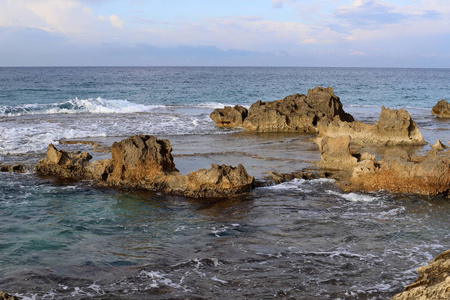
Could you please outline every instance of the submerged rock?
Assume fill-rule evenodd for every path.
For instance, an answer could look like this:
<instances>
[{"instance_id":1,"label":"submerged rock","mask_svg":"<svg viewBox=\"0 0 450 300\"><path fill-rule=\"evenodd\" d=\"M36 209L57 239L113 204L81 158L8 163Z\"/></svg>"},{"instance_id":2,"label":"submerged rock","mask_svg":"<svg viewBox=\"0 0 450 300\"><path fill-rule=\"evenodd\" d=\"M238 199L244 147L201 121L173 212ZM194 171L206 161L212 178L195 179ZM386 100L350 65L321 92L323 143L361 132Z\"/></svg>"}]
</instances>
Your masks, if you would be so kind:
<instances>
[{"instance_id":1,"label":"submerged rock","mask_svg":"<svg viewBox=\"0 0 450 300\"><path fill-rule=\"evenodd\" d=\"M450 103L443 99L444 100L441 100L432 108L431 113L434 115L445 118L450 118Z\"/></svg>"},{"instance_id":2,"label":"submerged rock","mask_svg":"<svg viewBox=\"0 0 450 300\"><path fill-rule=\"evenodd\" d=\"M339 98L334 93L332 88L316 87L308 91L307 95L295 94L280 100L269 102L258 101L251 106L247 113L245 108L238 106L221 109L216 109L210 116L216 123L218 127L243 127L247 130L261 132L317 132L316 124L323 118L330 118L338 116L340 120L347 121L354 121L353 117L349 114L345 113Z\"/></svg>"},{"instance_id":3,"label":"submerged rock","mask_svg":"<svg viewBox=\"0 0 450 300\"><path fill-rule=\"evenodd\" d=\"M112 158L98 161L90 162L91 156L86 152L69 153L63 150L57 150L52 143L48 146L46 158L41 160L35 169L39 173L43 173L65 178L80 180L92 180L101 185L121 187L149 189L166 193L199 198L221 198L233 196L249 191L253 185L254 178L248 174L243 166L239 165L235 168L224 165L220 166L213 164L210 169L202 169L186 175L180 175L173 162L172 149L168 140L158 140L155 136L145 135L136 135L116 143L111 146Z\"/></svg>"},{"instance_id":4,"label":"submerged rock","mask_svg":"<svg viewBox=\"0 0 450 300\"><path fill-rule=\"evenodd\" d=\"M403 292L398 294L391 298L391 300L415 300L420 299L435 300L450 299L450 250L447 250L434 258L428 265L418 268L419 277L415 282L407 286Z\"/></svg>"},{"instance_id":5,"label":"submerged rock","mask_svg":"<svg viewBox=\"0 0 450 300\"><path fill-rule=\"evenodd\" d=\"M342 122L339 118L329 119L325 119L318 124L319 136L326 137L332 137L351 136L353 142L359 144L386 145L424 145L425 141L416 124L412 119L409 113L403 109L390 109L383 106L378 121L373 126L359 121L351 122Z\"/></svg>"},{"instance_id":6,"label":"submerged rock","mask_svg":"<svg viewBox=\"0 0 450 300\"><path fill-rule=\"evenodd\" d=\"M342 170L340 186L346 191L353 191L360 190L369 191L386 190L399 193L413 193L427 195L438 195L449 196L450 192L450 151L440 150L441 151L433 150L422 156L411 156L401 149L393 148L386 150L383 160L377 161L374 155L367 153L351 153L350 148L351 137L345 137L318 139L319 147L321 150L321 160L320 165L325 168L336 169Z\"/></svg>"}]
</instances>

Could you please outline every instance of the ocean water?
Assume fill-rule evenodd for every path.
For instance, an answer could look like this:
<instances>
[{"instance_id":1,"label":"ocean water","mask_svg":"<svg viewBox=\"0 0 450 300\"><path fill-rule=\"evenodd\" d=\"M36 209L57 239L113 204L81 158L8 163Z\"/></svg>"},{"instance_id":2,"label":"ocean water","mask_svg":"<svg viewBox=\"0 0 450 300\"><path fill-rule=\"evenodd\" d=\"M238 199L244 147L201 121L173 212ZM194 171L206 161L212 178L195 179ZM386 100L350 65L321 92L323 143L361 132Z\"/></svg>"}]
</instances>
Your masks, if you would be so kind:
<instances>
[{"instance_id":1,"label":"ocean water","mask_svg":"<svg viewBox=\"0 0 450 300\"><path fill-rule=\"evenodd\" d=\"M226 299L232 297L238 299L387 299L416 278L415 269L450 247L450 204L447 198L397 195L382 191L371 193L342 193L332 180L294 181L257 189L239 198L215 202L163 195L147 191L107 189L95 187L86 182L74 182L29 174L0 173L0 289L27 299ZM271 101L318 86L331 86L346 110L363 122L376 123L381 106L408 109L429 145L439 139L446 144L450 139L450 121L432 116L429 109L442 99L450 100L450 69L319 68L175 67L78 68L0 68L0 163L35 163L44 156L47 145L52 142L59 148L88 150L98 159L109 155L93 152L92 146L60 144L65 140L86 140L108 145L134 134L150 134L171 140L176 167L184 174L200 168L208 168L211 163L244 164L250 174L261 179L267 171L293 172L311 165L320 158L312 135L296 134L259 134L216 128L208 115L214 108L238 104L248 106L258 100ZM427 151L428 145L416 150Z\"/></svg>"}]
</instances>

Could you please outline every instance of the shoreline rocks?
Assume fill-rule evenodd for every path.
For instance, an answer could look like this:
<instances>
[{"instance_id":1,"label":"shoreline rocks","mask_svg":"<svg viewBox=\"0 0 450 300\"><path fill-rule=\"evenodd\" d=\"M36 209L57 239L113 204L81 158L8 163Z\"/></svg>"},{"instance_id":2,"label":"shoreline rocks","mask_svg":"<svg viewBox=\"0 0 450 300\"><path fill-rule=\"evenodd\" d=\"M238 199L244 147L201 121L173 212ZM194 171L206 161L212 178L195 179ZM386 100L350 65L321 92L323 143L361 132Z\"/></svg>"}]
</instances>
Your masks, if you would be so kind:
<instances>
[{"instance_id":1,"label":"shoreline rocks","mask_svg":"<svg viewBox=\"0 0 450 300\"><path fill-rule=\"evenodd\" d=\"M432 108L431 113L439 117L446 118L450 118L450 103L443 99L444 100L441 100Z\"/></svg>"},{"instance_id":2,"label":"shoreline rocks","mask_svg":"<svg viewBox=\"0 0 450 300\"><path fill-rule=\"evenodd\" d=\"M248 110L241 106L230 107L228 106L222 109L216 109L210 114L210 118L215 121L217 126L230 128L233 127L243 127L245 130L259 132L294 132L317 133L317 124L321 119L328 118L339 117L340 120L349 122L354 121L354 118L343 110L343 106L339 98L334 93L332 88L314 87L316 88L308 90L307 95L297 94L288 96L283 99L269 102L258 101L251 105Z\"/></svg>"},{"instance_id":3,"label":"shoreline rocks","mask_svg":"<svg viewBox=\"0 0 450 300\"><path fill-rule=\"evenodd\" d=\"M86 152L80 152L69 153L63 150L57 150L51 143L47 148L47 157L41 160L36 167L37 173L78 180L91 180L100 185L129 188L140 188L189 197L200 198L221 198L232 197L250 191L253 185L254 177L247 174L245 168L240 164L236 167L212 164L210 169L202 169L192 172L187 175L180 175L173 162L172 149L168 140L158 140L155 136L145 135L136 135L119 142L115 142L111 147L112 158L90 162L91 156Z\"/></svg>"},{"instance_id":4,"label":"shoreline rocks","mask_svg":"<svg viewBox=\"0 0 450 300\"><path fill-rule=\"evenodd\" d=\"M419 275L417 280L405 287L404 291L391 298L391 300L413 300L420 299L435 300L450 299L450 250L447 250L434 258L428 265L420 267L417 271Z\"/></svg>"},{"instance_id":5,"label":"shoreline rocks","mask_svg":"<svg viewBox=\"0 0 450 300\"><path fill-rule=\"evenodd\" d=\"M422 156L410 155L405 151L398 148L387 149L382 160L377 161L374 155L367 153L352 153L350 146L352 140L350 136L331 138L318 138L317 142L321 153L321 160L319 164L322 168L336 169L341 171L337 177L341 181L337 184L345 191L370 191L387 190L396 193L413 193L432 196L439 195L446 197L450 196L450 153L438 142L429 152Z\"/></svg>"},{"instance_id":6,"label":"shoreline rocks","mask_svg":"<svg viewBox=\"0 0 450 300\"><path fill-rule=\"evenodd\" d=\"M396 145L426 145L425 141L416 124L412 119L409 113L403 109L390 109L383 106L378 121L373 126L359 121L351 122L343 122L338 119L328 120L324 120L318 124L319 136L324 137L330 137L351 136L354 143L360 144L383 145L389 146Z\"/></svg>"}]
</instances>

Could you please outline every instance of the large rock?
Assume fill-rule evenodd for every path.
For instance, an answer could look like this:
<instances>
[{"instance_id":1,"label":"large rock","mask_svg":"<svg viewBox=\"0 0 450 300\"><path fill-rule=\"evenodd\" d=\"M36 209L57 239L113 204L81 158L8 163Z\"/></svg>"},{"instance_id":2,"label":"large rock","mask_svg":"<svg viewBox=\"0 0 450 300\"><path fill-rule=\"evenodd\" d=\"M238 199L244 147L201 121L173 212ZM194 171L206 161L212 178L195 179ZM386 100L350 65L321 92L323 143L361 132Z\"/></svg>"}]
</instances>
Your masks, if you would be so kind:
<instances>
[{"instance_id":1,"label":"large rock","mask_svg":"<svg viewBox=\"0 0 450 300\"><path fill-rule=\"evenodd\" d=\"M432 108L431 113L434 115L445 118L450 118L450 102L449 104L445 99L441 100Z\"/></svg>"},{"instance_id":2,"label":"large rock","mask_svg":"<svg viewBox=\"0 0 450 300\"><path fill-rule=\"evenodd\" d=\"M112 158L112 173L108 176L107 181L113 184L122 185L138 185L143 181L151 180L156 174L177 172L171 153L172 149L168 140L158 140L156 137L148 135L136 135L119 142L114 142L111 148Z\"/></svg>"},{"instance_id":3,"label":"large rock","mask_svg":"<svg viewBox=\"0 0 450 300\"><path fill-rule=\"evenodd\" d=\"M216 109L210 114L210 118L215 122L218 127L232 128L237 127L242 127L244 119L247 117L248 112L247 108L237 105L233 107L226 106L222 109Z\"/></svg>"},{"instance_id":4,"label":"large rock","mask_svg":"<svg viewBox=\"0 0 450 300\"><path fill-rule=\"evenodd\" d=\"M406 110L400 108L399 110L386 108L383 105L378 121L373 125L366 124L358 121L352 122L342 122L339 118L329 119L325 119L318 124L319 136L324 137L332 137L351 136L353 143L361 144L384 145L424 145L425 141L416 124Z\"/></svg>"},{"instance_id":5,"label":"large rock","mask_svg":"<svg viewBox=\"0 0 450 300\"><path fill-rule=\"evenodd\" d=\"M63 150L58 150L51 144L49 145L46 158L41 160L36 168L36 172L79 180L92 180L98 184L109 186L149 189L166 193L199 198L221 198L234 196L249 191L253 185L254 178L248 174L243 166L239 164L236 168L224 165L220 166L213 164L210 169L201 169L186 175L180 175L175 167L171 153L172 149L168 140L158 140L155 136L145 135L137 135L113 144L111 149L112 159L101 160L90 162L91 157L87 152L79 153L69 153Z\"/></svg>"},{"instance_id":6,"label":"large rock","mask_svg":"<svg viewBox=\"0 0 450 300\"><path fill-rule=\"evenodd\" d=\"M417 271L419 275L418 279L413 283L407 286L403 292L398 294L391 298L391 300L437 300L450 299L450 250L447 250L434 258L428 265L420 267Z\"/></svg>"},{"instance_id":7,"label":"large rock","mask_svg":"<svg viewBox=\"0 0 450 300\"><path fill-rule=\"evenodd\" d=\"M398 193L413 193L427 195L439 195L448 196L450 192L450 152L437 146L431 150L426 155L418 156L414 156L408 155L406 151L396 148L387 149L382 161L376 161L375 156L369 153L355 153L351 152L350 141L349 135L337 138L321 138L317 139L321 153L321 160L320 164L322 168L337 169L342 171L337 179L342 180L339 184L345 191L357 191L361 190L368 191L386 190Z\"/></svg>"},{"instance_id":8,"label":"large rock","mask_svg":"<svg viewBox=\"0 0 450 300\"><path fill-rule=\"evenodd\" d=\"M354 121L352 116L344 112L340 99L335 95L331 87L325 88L317 87L308 91L307 95L295 94L280 100L269 102L258 101L251 105L247 115L244 111L242 107L235 106L234 108L228 107L220 110L216 110L209 116L216 122L217 126L224 127L232 127L241 126L250 131L265 132L317 132L316 124L323 118L330 118L338 116L340 120L347 121Z\"/></svg>"},{"instance_id":9,"label":"large rock","mask_svg":"<svg viewBox=\"0 0 450 300\"><path fill-rule=\"evenodd\" d=\"M195 171L183 176L171 176L167 178L167 186L165 190L167 193L176 194L197 198L220 198L247 192L252 188L254 180L253 176L248 175L244 167L240 164L236 167L234 167L223 165L212 164L210 169L202 169Z\"/></svg>"}]
</instances>

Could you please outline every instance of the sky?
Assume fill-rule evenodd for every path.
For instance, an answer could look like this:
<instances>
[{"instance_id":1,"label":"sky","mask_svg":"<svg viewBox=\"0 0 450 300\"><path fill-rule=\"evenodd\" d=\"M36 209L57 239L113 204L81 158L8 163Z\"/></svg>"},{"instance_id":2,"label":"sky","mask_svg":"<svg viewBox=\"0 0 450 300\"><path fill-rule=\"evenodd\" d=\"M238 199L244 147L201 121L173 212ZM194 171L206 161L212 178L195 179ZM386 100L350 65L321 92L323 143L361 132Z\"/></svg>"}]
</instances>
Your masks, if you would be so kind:
<instances>
[{"instance_id":1,"label":"sky","mask_svg":"<svg viewBox=\"0 0 450 300\"><path fill-rule=\"evenodd\" d=\"M0 66L288 66L333 67L450 67L450 1L445 0L276 0L41 0L0 0Z\"/></svg>"}]
</instances>

